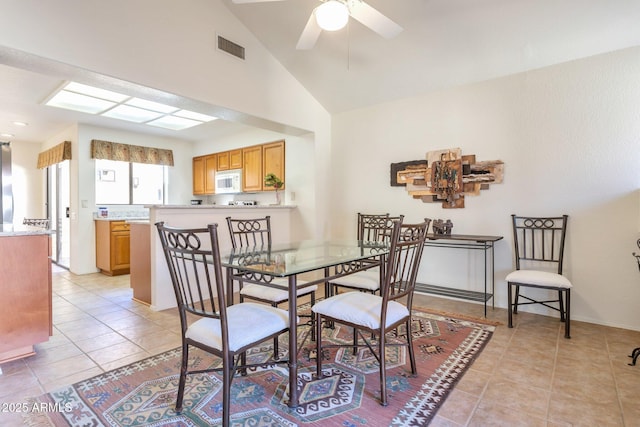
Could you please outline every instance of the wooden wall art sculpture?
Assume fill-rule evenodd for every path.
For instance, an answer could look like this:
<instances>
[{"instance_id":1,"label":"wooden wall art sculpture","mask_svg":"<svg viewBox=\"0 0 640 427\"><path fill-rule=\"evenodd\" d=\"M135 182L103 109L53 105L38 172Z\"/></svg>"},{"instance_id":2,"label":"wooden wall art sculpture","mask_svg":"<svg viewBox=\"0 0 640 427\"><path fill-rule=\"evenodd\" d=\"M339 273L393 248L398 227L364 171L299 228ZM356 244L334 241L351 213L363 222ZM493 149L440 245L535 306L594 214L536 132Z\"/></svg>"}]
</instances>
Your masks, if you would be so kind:
<instances>
[{"instance_id":1,"label":"wooden wall art sculpture","mask_svg":"<svg viewBox=\"0 0 640 427\"><path fill-rule=\"evenodd\" d=\"M418 160L391 164L391 186L405 186L409 195L424 202L441 202L443 208L464 208L464 201L465 195L474 196L479 195L482 190L489 189L489 184L503 183L504 163L498 160L476 162L475 155L463 155L460 147L426 152L426 160Z\"/></svg>"}]
</instances>

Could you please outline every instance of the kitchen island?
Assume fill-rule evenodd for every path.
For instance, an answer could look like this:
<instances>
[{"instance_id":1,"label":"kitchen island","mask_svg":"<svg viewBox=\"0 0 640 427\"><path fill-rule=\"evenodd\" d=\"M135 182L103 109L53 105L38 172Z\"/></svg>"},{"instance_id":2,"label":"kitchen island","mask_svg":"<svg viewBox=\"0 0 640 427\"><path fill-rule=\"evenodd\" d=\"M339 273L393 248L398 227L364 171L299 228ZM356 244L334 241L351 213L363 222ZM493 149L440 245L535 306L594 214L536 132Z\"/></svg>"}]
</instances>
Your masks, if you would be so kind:
<instances>
[{"instance_id":1,"label":"kitchen island","mask_svg":"<svg viewBox=\"0 0 640 427\"><path fill-rule=\"evenodd\" d=\"M0 224L0 288L3 304L0 313L0 363L6 362L35 354L34 345L48 340L52 333L52 307L51 254L50 231L36 227L22 226L17 227L10 224Z\"/></svg>"},{"instance_id":2,"label":"kitchen island","mask_svg":"<svg viewBox=\"0 0 640 427\"><path fill-rule=\"evenodd\" d=\"M149 209L150 242L150 260L151 282L150 286L151 306L152 310L162 310L176 306L175 296L159 238L154 224L163 221L167 225L175 227L194 228L204 227L212 223L217 223L221 253L229 252L231 248L231 242L226 221L227 215L236 218L247 219L270 216L273 243L282 243L303 238L299 229L300 220L297 215L297 207L292 205L260 205L250 206L208 205L181 205L177 206L159 205L144 206ZM131 240L132 252L137 250L133 247L138 242Z\"/></svg>"}]
</instances>

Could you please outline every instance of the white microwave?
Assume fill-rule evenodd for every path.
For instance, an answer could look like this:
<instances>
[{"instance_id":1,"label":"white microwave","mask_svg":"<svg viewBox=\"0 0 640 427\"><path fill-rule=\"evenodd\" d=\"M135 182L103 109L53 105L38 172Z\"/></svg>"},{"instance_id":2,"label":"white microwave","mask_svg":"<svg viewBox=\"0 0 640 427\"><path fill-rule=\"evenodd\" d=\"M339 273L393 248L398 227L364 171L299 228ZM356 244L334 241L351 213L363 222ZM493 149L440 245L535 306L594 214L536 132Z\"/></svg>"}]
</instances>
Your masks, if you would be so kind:
<instances>
[{"instance_id":1,"label":"white microwave","mask_svg":"<svg viewBox=\"0 0 640 427\"><path fill-rule=\"evenodd\" d=\"M216 173L215 178L215 193L218 194L241 193L242 171L240 168L235 170L221 171Z\"/></svg>"}]
</instances>

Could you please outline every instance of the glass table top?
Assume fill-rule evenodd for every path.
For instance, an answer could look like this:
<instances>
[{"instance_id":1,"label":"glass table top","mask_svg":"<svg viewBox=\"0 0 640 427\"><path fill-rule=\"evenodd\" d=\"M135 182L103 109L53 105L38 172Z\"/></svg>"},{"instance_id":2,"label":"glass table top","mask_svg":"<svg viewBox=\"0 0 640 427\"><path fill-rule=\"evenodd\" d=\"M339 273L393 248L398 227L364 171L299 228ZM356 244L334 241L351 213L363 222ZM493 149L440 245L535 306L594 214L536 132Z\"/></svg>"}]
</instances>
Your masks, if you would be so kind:
<instances>
[{"instance_id":1,"label":"glass table top","mask_svg":"<svg viewBox=\"0 0 640 427\"><path fill-rule=\"evenodd\" d=\"M240 248L221 256L221 262L224 267L231 267L245 271L266 274L280 277L284 277L325 268L387 254L389 250L389 245L378 242L366 242L354 240L316 241L304 241L282 244L275 244L270 247L252 247Z\"/></svg>"}]
</instances>

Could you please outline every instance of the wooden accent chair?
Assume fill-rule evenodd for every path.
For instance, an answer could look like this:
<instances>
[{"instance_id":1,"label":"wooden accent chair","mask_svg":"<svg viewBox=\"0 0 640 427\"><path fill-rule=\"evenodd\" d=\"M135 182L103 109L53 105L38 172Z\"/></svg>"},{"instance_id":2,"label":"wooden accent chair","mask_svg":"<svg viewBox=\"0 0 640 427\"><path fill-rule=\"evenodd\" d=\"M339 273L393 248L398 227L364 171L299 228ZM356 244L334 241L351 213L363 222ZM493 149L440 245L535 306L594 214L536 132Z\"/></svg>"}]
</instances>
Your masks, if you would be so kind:
<instances>
[{"instance_id":1,"label":"wooden accent chair","mask_svg":"<svg viewBox=\"0 0 640 427\"><path fill-rule=\"evenodd\" d=\"M182 357L176 405L176 412L181 413L186 379L188 374L216 371L222 371L223 383L223 398L222 425L228 426L230 418L230 389L233 378L238 369L245 373L247 367L259 365L246 363L246 351L255 345L274 338L288 331L289 315L287 311L262 304L250 303L243 303L227 306L225 294L225 286L220 259L217 224L211 224L207 228L191 229L181 229L165 226L162 221L156 224L168 267L178 306L181 325L182 347ZM189 346L196 347L222 358L222 367L213 369L189 370Z\"/></svg>"},{"instance_id":2,"label":"wooden accent chair","mask_svg":"<svg viewBox=\"0 0 640 427\"><path fill-rule=\"evenodd\" d=\"M565 338L570 338L570 295L572 284L570 280L563 275L563 260L568 217L564 215L560 217L528 217L512 215L516 270L510 273L506 277L508 288L508 327L513 328L513 314L517 314L519 305L540 304L560 312L560 320L565 323ZM523 287L535 288L555 291L558 295L557 299L546 300L525 296L520 293ZM557 307L549 304L557 302ZM526 301L520 301L521 297Z\"/></svg>"},{"instance_id":3,"label":"wooden accent chair","mask_svg":"<svg viewBox=\"0 0 640 427\"><path fill-rule=\"evenodd\" d=\"M315 320L317 333L316 349L317 359L316 374L319 379L322 374L322 349L338 347L367 347L379 363L381 395L380 402L383 406L387 405L385 349L391 345L407 346L409 354L412 375L418 375L412 343L411 324L411 312L417 274L423 250L429 224L425 222L418 224L403 224L397 219L392 230L390 252L385 261L384 268L385 273L381 288L381 295L356 292L347 292L333 296L317 303L312 309L316 316ZM321 334L323 321L355 328L363 343L357 342L353 344L323 344ZM405 343L387 343L386 334L404 324ZM371 334L378 339L375 344L367 340L363 331Z\"/></svg>"}]
</instances>

